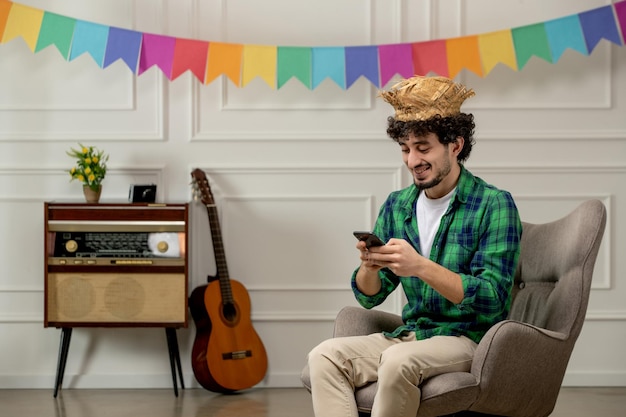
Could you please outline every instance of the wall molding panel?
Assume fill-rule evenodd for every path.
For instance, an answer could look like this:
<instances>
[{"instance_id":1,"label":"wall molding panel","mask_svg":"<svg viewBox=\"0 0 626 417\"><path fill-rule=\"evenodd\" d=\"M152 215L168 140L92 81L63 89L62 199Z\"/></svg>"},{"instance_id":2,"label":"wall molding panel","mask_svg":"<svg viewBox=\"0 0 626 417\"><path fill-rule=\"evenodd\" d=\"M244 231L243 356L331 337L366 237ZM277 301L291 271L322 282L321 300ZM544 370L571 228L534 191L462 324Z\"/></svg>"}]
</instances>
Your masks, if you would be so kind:
<instances>
[{"instance_id":1,"label":"wall molding panel","mask_svg":"<svg viewBox=\"0 0 626 417\"><path fill-rule=\"evenodd\" d=\"M69 181L67 171L75 162L65 152L79 143L100 148L111 156L101 202L127 202L130 184L157 184L157 202L189 202L189 292L206 282L216 269L207 210L201 202L193 199L189 173L198 166L206 172L215 199L230 278L243 283L252 299L252 320L267 349L271 366L262 387L301 387L299 377L307 351L331 335L336 313L346 305L357 305L349 281L358 261L353 230L372 228L380 207L391 192L413 183L396 144L386 136L387 118L394 113L369 80L361 78L346 91L329 78L311 90L295 78L276 90L258 76L240 88L223 75L205 85L189 72L171 81L155 65L138 77L120 60L103 70L88 53L67 62L54 45L34 54L20 37L0 45L0 231L0 338L26 341L31 350L18 343L5 344L0 363L0 388L53 388L58 353L60 330L43 328L44 201L83 201L81 184ZM598 256L585 324L568 368L564 384L572 386L626 386L626 364L623 360L626 284L626 223L621 219L626 210L626 48L602 40L589 56L568 50L553 64L533 56L519 71L500 64L483 77L462 69L456 78L477 92L462 108L476 117L476 145L466 165L476 175L513 195L524 221L539 223L559 219L586 199L599 198L608 209L607 227ZM74 18L158 35L230 43L297 46L378 45L446 39L522 26L612 4L610 0L541 1L451 0L320 0L316 2L200 0L67 0L61 1L19 0L24 4ZM65 381L69 388L172 388L162 329L80 329L74 332ZM190 362L195 327L190 317L189 327L178 331L185 380L196 388ZM398 290L377 308L399 314L406 300ZM397 75L382 88L387 89L401 77Z\"/></svg>"}]
</instances>

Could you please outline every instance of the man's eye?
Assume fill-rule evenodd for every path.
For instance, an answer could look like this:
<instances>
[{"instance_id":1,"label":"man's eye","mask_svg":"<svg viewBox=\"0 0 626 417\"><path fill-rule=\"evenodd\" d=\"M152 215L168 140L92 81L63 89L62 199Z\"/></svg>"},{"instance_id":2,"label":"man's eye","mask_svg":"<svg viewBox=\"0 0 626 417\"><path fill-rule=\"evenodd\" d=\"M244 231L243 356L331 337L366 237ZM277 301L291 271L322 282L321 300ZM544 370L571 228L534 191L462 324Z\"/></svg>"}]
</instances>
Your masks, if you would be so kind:
<instances>
[{"instance_id":1,"label":"man's eye","mask_svg":"<svg viewBox=\"0 0 626 417\"><path fill-rule=\"evenodd\" d=\"M401 152L404 153L409 153L409 149L407 148L403 148L405 147L401 148Z\"/></svg>"},{"instance_id":2,"label":"man's eye","mask_svg":"<svg viewBox=\"0 0 626 417\"><path fill-rule=\"evenodd\" d=\"M421 153L426 153L428 152L430 148L418 148L418 151Z\"/></svg>"}]
</instances>

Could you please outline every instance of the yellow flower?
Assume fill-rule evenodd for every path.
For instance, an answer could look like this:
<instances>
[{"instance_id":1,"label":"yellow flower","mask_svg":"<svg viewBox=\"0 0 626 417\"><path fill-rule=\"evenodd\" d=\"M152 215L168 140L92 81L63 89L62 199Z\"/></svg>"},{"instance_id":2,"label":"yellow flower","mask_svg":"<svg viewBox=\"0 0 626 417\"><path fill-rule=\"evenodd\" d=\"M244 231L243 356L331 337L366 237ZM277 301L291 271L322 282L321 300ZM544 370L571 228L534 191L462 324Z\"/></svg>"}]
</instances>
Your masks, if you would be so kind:
<instances>
[{"instance_id":1,"label":"yellow flower","mask_svg":"<svg viewBox=\"0 0 626 417\"><path fill-rule=\"evenodd\" d=\"M107 168L108 155L102 151L90 146L85 146L79 143L79 148L71 148L65 153L76 160L76 165L66 172L70 172L71 180L76 180L90 187L100 185L106 176Z\"/></svg>"}]
</instances>

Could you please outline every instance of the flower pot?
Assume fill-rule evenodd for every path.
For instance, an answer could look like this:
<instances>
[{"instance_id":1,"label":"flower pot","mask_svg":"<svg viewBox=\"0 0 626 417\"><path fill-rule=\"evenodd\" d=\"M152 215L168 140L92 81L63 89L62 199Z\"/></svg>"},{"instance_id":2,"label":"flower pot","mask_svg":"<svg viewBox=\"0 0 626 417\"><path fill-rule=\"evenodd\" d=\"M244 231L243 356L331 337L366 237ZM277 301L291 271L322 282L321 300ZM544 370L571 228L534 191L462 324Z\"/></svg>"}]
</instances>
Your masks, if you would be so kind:
<instances>
[{"instance_id":1,"label":"flower pot","mask_svg":"<svg viewBox=\"0 0 626 417\"><path fill-rule=\"evenodd\" d=\"M86 185L83 185L83 192L87 203L98 203L99 201L102 189L102 185L97 185L97 190L93 190L93 189Z\"/></svg>"}]
</instances>

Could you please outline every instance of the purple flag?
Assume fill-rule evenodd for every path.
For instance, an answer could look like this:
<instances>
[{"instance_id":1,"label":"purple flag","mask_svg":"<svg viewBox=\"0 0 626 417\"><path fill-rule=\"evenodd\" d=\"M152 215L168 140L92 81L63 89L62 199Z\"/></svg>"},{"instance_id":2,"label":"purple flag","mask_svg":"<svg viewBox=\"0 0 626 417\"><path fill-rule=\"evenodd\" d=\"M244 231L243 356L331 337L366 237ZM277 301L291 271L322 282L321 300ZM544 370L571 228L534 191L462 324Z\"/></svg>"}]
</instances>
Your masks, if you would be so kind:
<instances>
[{"instance_id":1,"label":"purple flag","mask_svg":"<svg viewBox=\"0 0 626 417\"><path fill-rule=\"evenodd\" d=\"M363 75L368 80L377 87L380 87L379 79L378 60L378 47L374 46L358 46L354 47L345 47L346 73L346 77L347 89Z\"/></svg>"},{"instance_id":2,"label":"purple flag","mask_svg":"<svg viewBox=\"0 0 626 417\"><path fill-rule=\"evenodd\" d=\"M622 44L615 20L612 6L606 6L578 14L589 53L592 52L598 43L604 38L618 45Z\"/></svg>"},{"instance_id":3,"label":"purple flag","mask_svg":"<svg viewBox=\"0 0 626 417\"><path fill-rule=\"evenodd\" d=\"M107 67L119 59L122 59L131 70L135 73L137 69L137 65L141 46L142 33L134 31L119 28L111 27L109 33L105 55L104 59L103 68Z\"/></svg>"}]
</instances>

